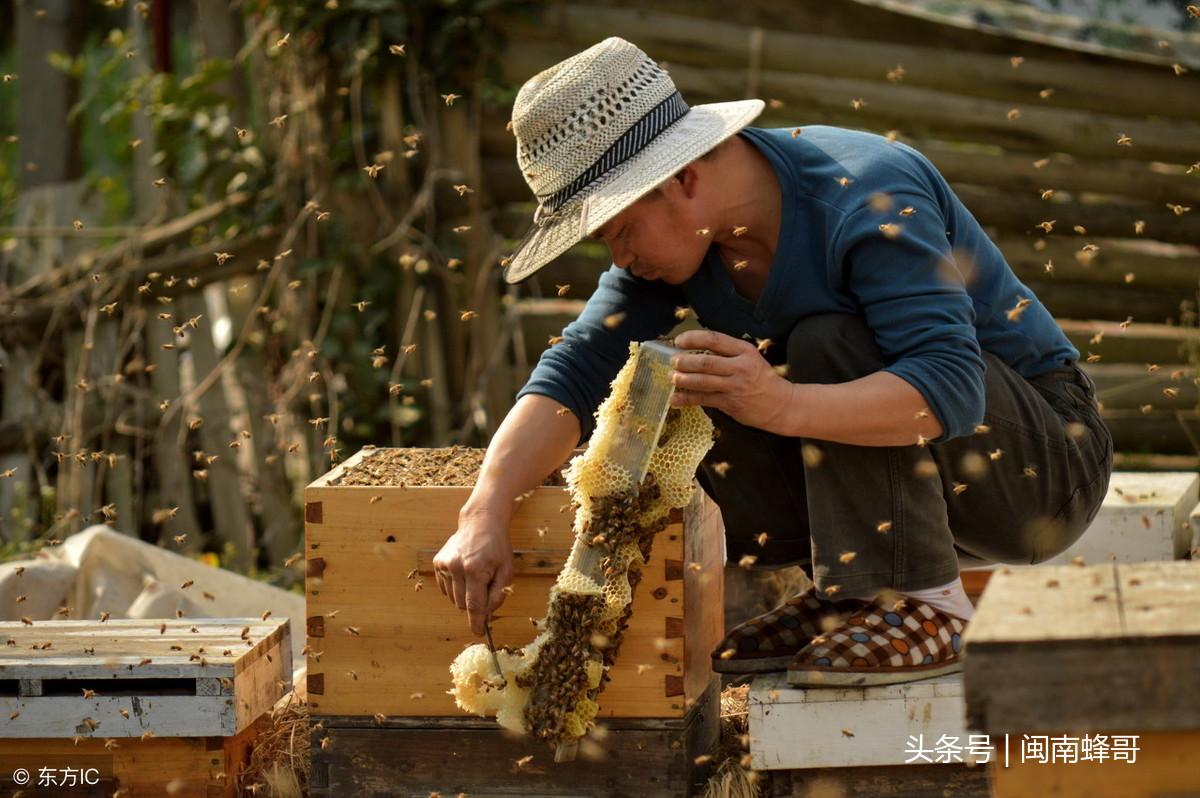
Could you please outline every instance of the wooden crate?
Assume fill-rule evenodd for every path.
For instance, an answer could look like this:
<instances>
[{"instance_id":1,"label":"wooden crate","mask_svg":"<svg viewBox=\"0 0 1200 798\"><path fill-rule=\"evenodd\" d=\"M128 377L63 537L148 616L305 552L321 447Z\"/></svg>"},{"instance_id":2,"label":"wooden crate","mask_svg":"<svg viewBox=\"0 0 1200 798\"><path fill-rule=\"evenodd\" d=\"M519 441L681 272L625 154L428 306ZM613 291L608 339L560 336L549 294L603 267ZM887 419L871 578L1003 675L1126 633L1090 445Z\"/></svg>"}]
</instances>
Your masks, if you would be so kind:
<instances>
[{"instance_id":1,"label":"wooden crate","mask_svg":"<svg viewBox=\"0 0 1200 798\"><path fill-rule=\"evenodd\" d=\"M509 734L487 718L390 718L382 723L361 716L313 717L309 795L313 798L341 798L345 796L387 796L391 798L425 798L436 793L449 798L464 792L472 798L520 797L529 798L623 798L642 795L657 798L684 798L698 794L711 773L711 763L695 764L698 756L715 752L720 732L720 678L713 676L707 689L682 718L613 718L602 721L606 735L596 743L602 750L595 760L582 753L574 762L554 763L554 751L542 742ZM517 759L533 757L517 766Z\"/></svg>"},{"instance_id":2,"label":"wooden crate","mask_svg":"<svg viewBox=\"0 0 1200 798\"><path fill-rule=\"evenodd\" d=\"M1200 772L1193 755L1200 741L1200 562L1177 561L1043 567L995 571L964 637L964 681L968 727L988 734L999 755L989 764L997 798L1032 795L1143 797L1200 792ZM1035 751L1025 743L1035 737L1058 738L1060 754L1082 749L1083 735L1133 738L1138 750L1133 761L1067 761L1055 754L1049 762L1022 755Z\"/></svg>"},{"instance_id":3,"label":"wooden crate","mask_svg":"<svg viewBox=\"0 0 1200 798\"><path fill-rule=\"evenodd\" d=\"M341 486L328 484L371 452L362 450L305 489L307 575L308 695L313 715L462 718L464 714L446 692L452 686L448 666L466 645L484 641L471 633L467 617L438 590L431 560L457 527L458 512L472 489L446 486L416 487ZM682 718L707 687L712 675L710 654L722 637L724 544L719 509L696 484L691 505L672 514L670 525L655 538L652 554L635 591L632 617L599 703L602 718ZM518 507L509 531L515 554L514 590L491 621L495 645L520 647L537 636L530 621L546 614L549 590L568 555L574 538L568 488L541 486ZM415 591L418 580L404 578L415 571L423 588Z\"/></svg>"},{"instance_id":4,"label":"wooden crate","mask_svg":"<svg viewBox=\"0 0 1200 798\"><path fill-rule=\"evenodd\" d=\"M12 780L12 772L20 766L35 775L42 766L61 774L63 768L96 768L98 775L97 791L84 793L54 792L48 787L46 795L86 795L107 798L115 794L127 798L239 798L235 783L248 764L253 744L267 721L262 717L232 737L185 737L138 739L117 739L117 748L107 749L104 739L88 738L76 745L71 739L52 738L0 739L0 796L14 795L17 787Z\"/></svg>"},{"instance_id":5,"label":"wooden crate","mask_svg":"<svg viewBox=\"0 0 1200 798\"><path fill-rule=\"evenodd\" d=\"M825 768L770 771L770 798L818 798L822 796L883 796L898 798L992 798L986 767L955 763L951 764L918 764Z\"/></svg>"},{"instance_id":6,"label":"wooden crate","mask_svg":"<svg viewBox=\"0 0 1200 798\"><path fill-rule=\"evenodd\" d=\"M188 796L233 796L236 777L244 766L262 717L291 685L292 661L288 619L213 618L164 620L144 619L35 621L32 625L0 621L0 639L6 644L0 653L0 758L11 770L26 763L38 767L82 758L106 763L102 774L129 797L171 795Z\"/></svg>"}]
</instances>

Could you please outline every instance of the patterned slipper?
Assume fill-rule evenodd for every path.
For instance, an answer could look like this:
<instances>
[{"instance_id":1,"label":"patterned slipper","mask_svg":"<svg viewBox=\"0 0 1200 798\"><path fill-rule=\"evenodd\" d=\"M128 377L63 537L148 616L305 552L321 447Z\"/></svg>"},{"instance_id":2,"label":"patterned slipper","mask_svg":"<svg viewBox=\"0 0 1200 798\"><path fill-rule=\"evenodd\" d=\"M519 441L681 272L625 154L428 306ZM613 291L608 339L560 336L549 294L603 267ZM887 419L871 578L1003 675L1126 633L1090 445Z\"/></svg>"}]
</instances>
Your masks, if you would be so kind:
<instances>
[{"instance_id":1,"label":"patterned slipper","mask_svg":"<svg viewBox=\"0 0 1200 798\"><path fill-rule=\"evenodd\" d=\"M748 620L734 627L711 653L713 671L734 674L783 671L795 655L816 636L829 629L839 627L846 616L870 606L870 602L863 599L843 599L831 602L817 599L815 586L811 586L771 611ZM832 617L822 627L822 618Z\"/></svg>"},{"instance_id":2,"label":"patterned slipper","mask_svg":"<svg viewBox=\"0 0 1200 798\"><path fill-rule=\"evenodd\" d=\"M968 621L948 614L920 600L903 597L889 607L872 604L870 608L849 617L843 626L813 639L787 666L789 684L796 686L868 686L915 681L958 671L962 669L962 637Z\"/></svg>"}]
</instances>

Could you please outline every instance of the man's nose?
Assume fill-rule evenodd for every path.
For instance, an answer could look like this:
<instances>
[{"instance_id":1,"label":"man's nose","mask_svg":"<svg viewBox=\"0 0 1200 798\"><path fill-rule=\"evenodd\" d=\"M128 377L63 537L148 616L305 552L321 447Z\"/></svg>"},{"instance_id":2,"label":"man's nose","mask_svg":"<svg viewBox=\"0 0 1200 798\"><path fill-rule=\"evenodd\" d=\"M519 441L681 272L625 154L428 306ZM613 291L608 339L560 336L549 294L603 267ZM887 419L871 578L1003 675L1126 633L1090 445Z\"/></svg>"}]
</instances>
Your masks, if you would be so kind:
<instances>
[{"instance_id":1,"label":"man's nose","mask_svg":"<svg viewBox=\"0 0 1200 798\"><path fill-rule=\"evenodd\" d=\"M632 264L634 259L632 254L629 250L618 247L610 247L610 250L614 264L623 269L628 269Z\"/></svg>"}]
</instances>

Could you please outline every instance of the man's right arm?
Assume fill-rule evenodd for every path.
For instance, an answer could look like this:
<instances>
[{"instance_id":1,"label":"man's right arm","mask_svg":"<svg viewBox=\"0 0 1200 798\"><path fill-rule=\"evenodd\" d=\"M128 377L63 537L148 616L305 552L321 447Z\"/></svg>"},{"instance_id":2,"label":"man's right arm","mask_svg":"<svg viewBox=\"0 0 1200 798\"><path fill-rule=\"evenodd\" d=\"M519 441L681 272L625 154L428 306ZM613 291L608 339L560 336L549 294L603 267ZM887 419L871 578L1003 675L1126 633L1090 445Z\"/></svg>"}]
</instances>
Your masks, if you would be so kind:
<instances>
[{"instance_id":1,"label":"man's right arm","mask_svg":"<svg viewBox=\"0 0 1200 798\"><path fill-rule=\"evenodd\" d=\"M482 635L484 618L504 602L503 589L513 581L513 555L509 529L516 507L516 498L542 483L546 476L568 459L580 435L580 423L572 413L559 414L560 402L542 395L530 394L519 399L498 428L487 450L473 492L460 510L457 529L432 560L439 588L461 610L467 611L471 629L477 635Z\"/></svg>"},{"instance_id":2,"label":"man's right arm","mask_svg":"<svg viewBox=\"0 0 1200 798\"><path fill-rule=\"evenodd\" d=\"M651 339L664 334L675 325L674 309L684 301L681 289L658 281L644 281L614 266L603 276L579 317L564 329L562 342L546 350L488 447L476 485L460 512L459 527L434 558L435 571L446 570L450 576L438 576L439 587L460 609L467 610L473 632L482 634L484 616L504 602L503 588L512 582L512 551L508 533L517 497L541 484L594 429L594 414L620 368L626 362L630 341ZM571 411L560 415L563 406Z\"/></svg>"}]
</instances>

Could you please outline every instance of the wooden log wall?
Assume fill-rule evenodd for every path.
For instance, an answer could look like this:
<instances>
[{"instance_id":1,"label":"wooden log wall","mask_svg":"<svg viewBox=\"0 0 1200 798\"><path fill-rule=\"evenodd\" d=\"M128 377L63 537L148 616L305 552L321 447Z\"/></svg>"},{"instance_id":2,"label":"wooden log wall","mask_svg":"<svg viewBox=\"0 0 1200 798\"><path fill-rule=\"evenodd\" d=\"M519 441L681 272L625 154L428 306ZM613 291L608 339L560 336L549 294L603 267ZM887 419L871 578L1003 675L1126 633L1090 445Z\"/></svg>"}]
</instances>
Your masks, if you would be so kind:
<instances>
[{"instance_id":1,"label":"wooden log wall","mask_svg":"<svg viewBox=\"0 0 1200 798\"><path fill-rule=\"evenodd\" d=\"M1200 455L1200 421L1196 388L1200 352L1195 313L1200 281L1200 95L1200 73L1178 64L1165 40L1160 55L1125 58L936 24L890 11L881 4L796 2L786 16L755 0L719 17L704 6L661 0L631 9L616 1L601 4L549 3L541 16L506 22L510 46L503 60L504 76L518 87L535 73L613 34L629 39L661 62L690 104L759 97L770 102L755 126L774 127L830 124L895 135L930 158L993 238L1020 279L1037 293L1072 337L1100 389L1119 450ZM529 280L528 296L520 302L530 365L579 309L611 262L606 246L584 242ZM484 182L497 208L497 226L514 244L531 219L533 199L516 165L509 106L485 113L482 137ZM557 299L555 285L571 283L570 302ZM1055 220L1049 233L1038 225Z\"/></svg>"}]
</instances>

